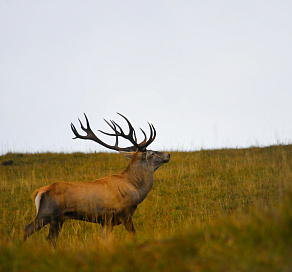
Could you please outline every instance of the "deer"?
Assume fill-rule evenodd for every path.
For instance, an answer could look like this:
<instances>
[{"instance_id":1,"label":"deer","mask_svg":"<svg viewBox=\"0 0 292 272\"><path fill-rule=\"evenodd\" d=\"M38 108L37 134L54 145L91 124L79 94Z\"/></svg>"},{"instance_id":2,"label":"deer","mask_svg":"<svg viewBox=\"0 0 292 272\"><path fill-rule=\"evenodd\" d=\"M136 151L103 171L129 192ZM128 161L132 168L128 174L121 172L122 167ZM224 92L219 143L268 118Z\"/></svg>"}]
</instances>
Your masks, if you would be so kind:
<instances>
[{"instance_id":1,"label":"deer","mask_svg":"<svg viewBox=\"0 0 292 272\"><path fill-rule=\"evenodd\" d=\"M146 197L149 193L154 183L154 172L161 166L170 161L170 154L158 151L147 150L148 146L153 142L156 137L156 131L153 125L148 122L150 133L149 140L143 129L140 128L144 136L144 140L138 144L135 130L129 120L121 114L117 113L127 122L129 131L126 135L121 127L113 120L108 121L104 120L114 132L110 133L99 130L98 131L106 135L115 137L115 145L110 145L98 138L91 128L85 112L86 128L78 118L82 130L87 134L85 135L80 135L75 126L71 122L71 128L75 136L73 139L91 140L108 149L117 151L131 161L122 173L108 176L93 181L77 182L56 182L40 188L34 191L33 196L35 203L37 214L35 218L31 223L27 224L23 231L23 239L25 241L30 236L44 227L45 225L50 224L49 233L46 238L53 247L56 247L57 239L64 222L67 219L72 219L85 221L102 224L102 238L107 238L112 231L114 226L122 224L133 239L135 239L136 231L134 226L132 217L137 207ZM132 146L124 147L119 147L118 140L122 138L128 140Z\"/></svg>"}]
</instances>

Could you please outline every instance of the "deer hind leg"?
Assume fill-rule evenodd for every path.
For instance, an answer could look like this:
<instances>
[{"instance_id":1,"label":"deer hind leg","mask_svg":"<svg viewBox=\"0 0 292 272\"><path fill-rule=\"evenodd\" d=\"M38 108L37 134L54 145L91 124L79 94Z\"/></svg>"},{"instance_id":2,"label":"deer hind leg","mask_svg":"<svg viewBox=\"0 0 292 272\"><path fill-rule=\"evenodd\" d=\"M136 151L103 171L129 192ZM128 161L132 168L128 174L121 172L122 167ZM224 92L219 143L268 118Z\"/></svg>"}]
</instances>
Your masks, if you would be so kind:
<instances>
[{"instance_id":1,"label":"deer hind leg","mask_svg":"<svg viewBox=\"0 0 292 272\"><path fill-rule=\"evenodd\" d=\"M39 231L42 228L47 224L50 223L51 219L49 218L45 218L41 219L37 216L35 220L27 225L23 231L23 237L24 241L35 232Z\"/></svg>"},{"instance_id":2,"label":"deer hind leg","mask_svg":"<svg viewBox=\"0 0 292 272\"><path fill-rule=\"evenodd\" d=\"M60 231L64 222L63 220L55 221L57 220L50 222L50 226L49 233L46 239L47 239L54 248L56 247L56 242Z\"/></svg>"}]
</instances>

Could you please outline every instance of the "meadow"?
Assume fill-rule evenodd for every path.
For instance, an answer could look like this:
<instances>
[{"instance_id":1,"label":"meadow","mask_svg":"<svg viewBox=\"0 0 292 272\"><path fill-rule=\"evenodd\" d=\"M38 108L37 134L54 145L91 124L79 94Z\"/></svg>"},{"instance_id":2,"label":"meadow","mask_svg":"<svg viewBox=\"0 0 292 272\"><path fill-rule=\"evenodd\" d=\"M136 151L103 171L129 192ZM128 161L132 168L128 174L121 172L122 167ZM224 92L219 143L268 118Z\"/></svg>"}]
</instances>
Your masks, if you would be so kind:
<instances>
[{"instance_id":1,"label":"meadow","mask_svg":"<svg viewBox=\"0 0 292 272\"><path fill-rule=\"evenodd\" d=\"M159 168L155 174L155 184L149 195L138 207L133 218L137 234L136 242L131 240L123 226L115 226L111 239L105 243L100 237L101 227L97 224L71 220L66 221L60 234L56 250L51 248L45 238L48 232L48 226L30 237L22 244L22 229L35 218L36 212L32 196L33 191L42 186L58 181L89 181L108 175L119 173L125 168L128 162L122 155L114 153L34 154L21 154L9 153L0 157L0 271L231 271L292 271L292 145L277 145L263 148L204 150L193 152L171 152L171 161ZM2 165L3 161L13 160L13 165Z\"/></svg>"}]
</instances>

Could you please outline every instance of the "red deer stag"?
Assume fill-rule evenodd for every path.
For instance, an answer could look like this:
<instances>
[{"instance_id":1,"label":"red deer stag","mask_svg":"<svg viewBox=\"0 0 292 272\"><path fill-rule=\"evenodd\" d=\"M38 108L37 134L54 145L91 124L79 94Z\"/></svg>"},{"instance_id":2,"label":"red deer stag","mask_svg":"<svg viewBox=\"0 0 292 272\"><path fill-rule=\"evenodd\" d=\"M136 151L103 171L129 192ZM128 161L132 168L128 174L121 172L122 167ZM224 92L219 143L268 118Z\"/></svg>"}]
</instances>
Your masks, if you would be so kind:
<instances>
[{"instance_id":1,"label":"red deer stag","mask_svg":"<svg viewBox=\"0 0 292 272\"><path fill-rule=\"evenodd\" d=\"M57 182L40 188L33 193L37 212L35 220L27 225L24 230L24 240L38 230L50 223L49 233L47 239L55 248L57 238L63 224L66 219L71 219L82 220L102 224L102 236L106 237L112 230L115 225L123 224L132 237L135 233L135 229L132 220L132 216L137 207L146 197L153 186L154 178L154 172L162 165L170 161L170 154L145 149L154 141L156 135L156 131L153 125L149 123L150 131L150 136L148 140L145 132L141 129L145 139L140 143L137 142L136 133L133 127L127 118L118 113L121 116L126 120L129 128L129 133L125 134L121 127L115 121L106 122L115 133L108 133L100 131L105 134L116 138L115 145L112 146L105 143L96 136L91 129L86 114L85 116L87 127L85 128L79 119L82 130L87 134L84 136L80 135L72 123L71 128L76 137L75 138L92 140L109 149L118 151L123 155L131 160L127 167L121 174L109 176L89 182ZM118 141L119 137L129 140L132 146L122 148L118 146Z\"/></svg>"}]
</instances>

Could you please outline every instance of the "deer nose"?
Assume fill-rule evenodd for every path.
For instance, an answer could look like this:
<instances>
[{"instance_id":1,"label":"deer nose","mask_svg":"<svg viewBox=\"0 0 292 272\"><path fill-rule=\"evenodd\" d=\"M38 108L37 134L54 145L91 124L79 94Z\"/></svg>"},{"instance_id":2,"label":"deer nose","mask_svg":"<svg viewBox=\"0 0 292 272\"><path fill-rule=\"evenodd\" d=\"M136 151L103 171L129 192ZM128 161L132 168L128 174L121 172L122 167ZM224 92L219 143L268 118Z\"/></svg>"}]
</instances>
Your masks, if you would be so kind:
<instances>
[{"instance_id":1,"label":"deer nose","mask_svg":"<svg viewBox=\"0 0 292 272\"><path fill-rule=\"evenodd\" d=\"M165 162L169 162L170 158L170 153L168 153L166 158L165 161Z\"/></svg>"}]
</instances>

